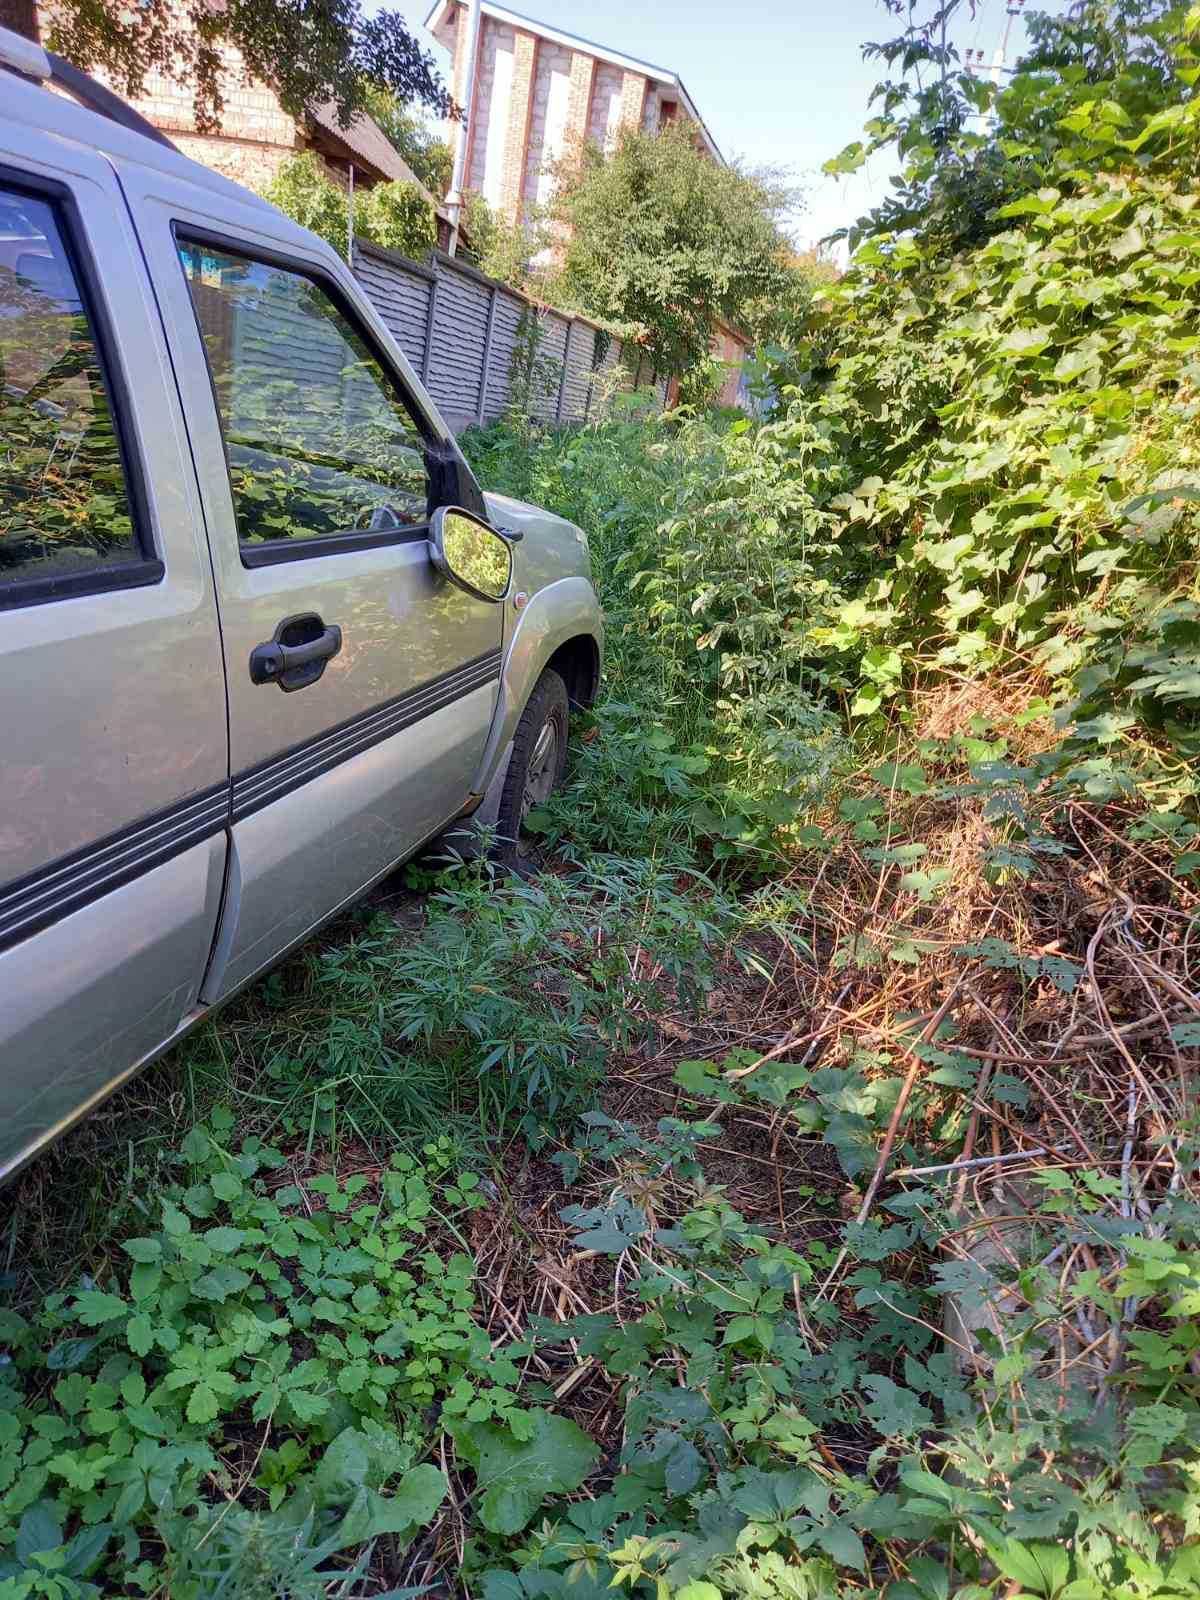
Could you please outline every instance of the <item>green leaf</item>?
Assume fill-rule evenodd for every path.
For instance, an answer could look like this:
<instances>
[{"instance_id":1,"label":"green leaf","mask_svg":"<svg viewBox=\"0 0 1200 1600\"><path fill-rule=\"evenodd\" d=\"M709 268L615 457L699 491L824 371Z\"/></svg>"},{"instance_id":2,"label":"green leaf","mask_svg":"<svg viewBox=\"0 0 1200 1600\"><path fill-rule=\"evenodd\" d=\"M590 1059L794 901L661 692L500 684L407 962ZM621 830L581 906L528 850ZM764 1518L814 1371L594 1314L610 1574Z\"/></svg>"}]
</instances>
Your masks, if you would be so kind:
<instances>
[{"instance_id":1,"label":"green leaf","mask_svg":"<svg viewBox=\"0 0 1200 1600\"><path fill-rule=\"evenodd\" d=\"M216 1393L208 1384L202 1382L195 1385L191 1393L186 1410L187 1421L201 1425L213 1421L219 1413L219 1404Z\"/></svg>"},{"instance_id":2,"label":"green leaf","mask_svg":"<svg viewBox=\"0 0 1200 1600\"><path fill-rule=\"evenodd\" d=\"M1017 358L1032 357L1041 353L1050 344L1050 333L1040 326L1019 326L1010 332L1000 344L998 348L1000 354Z\"/></svg>"},{"instance_id":3,"label":"green leaf","mask_svg":"<svg viewBox=\"0 0 1200 1600\"><path fill-rule=\"evenodd\" d=\"M874 781L887 790L897 789L906 794L917 796L925 794L930 786L924 770L919 765L888 762L873 769L871 775Z\"/></svg>"},{"instance_id":4,"label":"green leaf","mask_svg":"<svg viewBox=\"0 0 1200 1600\"><path fill-rule=\"evenodd\" d=\"M491 1532L509 1537L526 1527L547 1495L571 1492L580 1486L598 1459L599 1447L571 1419L536 1410L531 1437L525 1441L514 1440L510 1430L493 1423L469 1425L457 1438L458 1446L475 1469L482 1524Z\"/></svg>"},{"instance_id":5,"label":"green leaf","mask_svg":"<svg viewBox=\"0 0 1200 1600\"><path fill-rule=\"evenodd\" d=\"M137 1237L124 1242L122 1247L131 1257L135 1262L146 1263L159 1261L163 1252L160 1239L149 1237Z\"/></svg>"},{"instance_id":6,"label":"green leaf","mask_svg":"<svg viewBox=\"0 0 1200 1600\"><path fill-rule=\"evenodd\" d=\"M154 1343L154 1332L149 1317L142 1313L138 1313L129 1318L125 1331L128 1347L135 1355L144 1356L148 1354Z\"/></svg>"},{"instance_id":7,"label":"green leaf","mask_svg":"<svg viewBox=\"0 0 1200 1600\"><path fill-rule=\"evenodd\" d=\"M18 1561L23 1565L30 1565L32 1556L40 1552L57 1549L62 1545L62 1529L50 1506L45 1503L38 1503L24 1512L16 1535L14 1551Z\"/></svg>"},{"instance_id":8,"label":"green leaf","mask_svg":"<svg viewBox=\"0 0 1200 1600\"><path fill-rule=\"evenodd\" d=\"M191 1223L187 1215L170 1201L163 1201L163 1223L166 1233L175 1239L180 1239L191 1232Z\"/></svg>"},{"instance_id":9,"label":"green leaf","mask_svg":"<svg viewBox=\"0 0 1200 1600\"><path fill-rule=\"evenodd\" d=\"M1131 256L1143 253L1146 248L1145 238L1140 228L1135 224L1131 224L1126 230L1110 243L1109 250L1116 260L1125 260Z\"/></svg>"},{"instance_id":10,"label":"green leaf","mask_svg":"<svg viewBox=\"0 0 1200 1600\"><path fill-rule=\"evenodd\" d=\"M141 1303L153 1297L157 1291L162 1281L162 1267L156 1263L138 1263L131 1269L130 1280L130 1292L135 1302Z\"/></svg>"},{"instance_id":11,"label":"green leaf","mask_svg":"<svg viewBox=\"0 0 1200 1600\"><path fill-rule=\"evenodd\" d=\"M208 1230L202 1235L204 1242L212 1249L220 1253L227 1254L239 1249L246 1239L245 1230L226 1226L219 1226Z\"/></svg>"},{"instance_id":12,"label":"green leaf","mask_svg":"<svg viewBox=\"0 0 1200 1600\"><path fill-rule=\"evenodd\" d=\"M213 1269L196 1280L193 1286L193 1293L199 1298L222 1303L232 1294L236 1293L248 1286L252 1281L250 1275L242 1269L228 1264L224 1264Z\"/></svg>"},{"instance_id":13,"label":"green leaf","mask_svg":"<svg viewBox=\"0 0 1200 1600\"><path fill-rule=\"evenodd\" d=\"M128 1303L120 1296L97 1290L85 1290L76 1295L71 1310L75 1319L87 1327L101 1327L126 1315L130 1308Z\"/></svg>"},{"instance_id":14,"label":"green leaf","mask_svg":"<svg viewBox=\"0 0 1200 1600\"><path fill-rule=\"evenodd\" d=\"M872 1398L866 1409L867 1415L880 1434L887 1436L912 1437L933 1426L933 1415L910 1390L897 1385L883 1375L871 1375L862 1380L862 1386Z\"/></svg>"},{"instance_id":15,"label":"green leaf","mask_svg":"<svg viewBox=\"0 0 1200 1600\"><path fill-rule=\"evenodd\" d=\"M120 1387L121 1395L126 1404L134 1407L141 1406L145 1400L147 1391L146 1381L141 1372L130 1372L121 1382Z\"/></svg>"},{"instance_id":16,"label":"green leaf","mask_svg":"<svg viewBox=\"0 0 1200 1600\"><path fill-rule=\"evenodd\" d=\"M821 1528L817 1533L817 1543L839 1564L853 1567L861 1571L866 1571L866 1556L861 1538L855 1530L842 1520Z\"/></svg>"},{"instance_id":17,"label":"green leaf","mask_svg":"<svg viewBox=\"0 0 1200 1600\"><path fill-rule=\"evenodd\" d=\"M389 1495L364 1487L356 1495L335 1536L340 1548L364 1544L383 1535L392 1535L404 1541L432 1520L449 1490L445 1473L430 1464L421 1464L405 1474L394 1493Z\"/></svg>"},{"instance_id":18,"label":"green leaf","mask_svg":"<svg viewBox=\"0 0 1200 1600\"><path fill-rule=\"evenodd\" d=\"M70 1338L58 1342L49 1352L46 1359L47 1369L51 1371L69 1371L82 1365L100 1341L95 1338Z\"/></svg>"},{"instance_id":19,"label":"green leaf","mask_svg":"<svg viewBox=\"0 0 1200 1600\"><path fill-rule=\"evenodd\" d=\"M1171 1027L1170 1035L1174 1043L1185 1048L1200 1048L1200 1021L1180 1023Z\"/></svg>"},{"instance_id":20,"label":"green leaf","mask_svg":"<svg viewBox=\"0 0 1200 1600\"><path fill-rule=\"evenodd\" d=\"M236 1199L242 1191L243 1186L240 1178L231 1172L222 1172L213 1175L209 1180L213 1191L217 1198L228 1203Z\"/></svg>"},{"instance_id":21,"label":"green leaf","mask_svg":"<svg viewBox=\"0 0 1200 1600\"><path fill-rule=\"evenodd\" d=\"M1009 1537L998 1545L985 1541L988 1552L995 1564L1006 1577L1013 1578L1035 1596L1054 1596L1068 1580L1071 1559L1067 1552L1053 1545L1041 1543L1027 1545Z\"/></svg>"}]
</instances>

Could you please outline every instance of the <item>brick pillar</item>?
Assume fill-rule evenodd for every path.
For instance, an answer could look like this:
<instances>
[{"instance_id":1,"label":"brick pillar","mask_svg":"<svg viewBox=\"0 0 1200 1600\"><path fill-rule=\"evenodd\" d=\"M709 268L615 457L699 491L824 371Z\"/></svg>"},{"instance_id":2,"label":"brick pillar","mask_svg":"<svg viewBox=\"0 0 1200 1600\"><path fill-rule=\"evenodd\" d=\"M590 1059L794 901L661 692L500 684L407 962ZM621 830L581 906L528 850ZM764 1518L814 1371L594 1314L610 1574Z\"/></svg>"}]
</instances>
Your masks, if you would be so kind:
<instances>
[{"instance_id":1,"label":"brick pillar","mask_svg":"<svg viewBox=\"0 0 1200 1600\"><path fill-rule=\"evenodd\" d=\"M645 99L648 87L648 81L646 76L625 70L623 77L620 107L619 125L622 130L627 128L637 131L641 126Z\"/></svg>"},{"instance_id":2,"label":"brick pillar","mask_svg":"<svg viewBox=\"0 0 1200 1600\"><path fill-rule=\"evenodd\" d=\"M519 222L522 210L522 197L536 65L537 40L535 35L520 29L515 29L514 56L505 141L505 151L502 173L501 212L512 222Z\"/></svg>"},{"instance_id":3,"label":"brick pillar","mask_svg":"<svg viewBox=\"0 0 1200 1600\"><path fill-rule=\"evenodd\" d=\"M579 149L586 138L588 121L591 107L595 64L595 58L588 54L580 52L572 52L567 112L563 138L564 152L570 154Z\"/></svg>"}]
</instances>

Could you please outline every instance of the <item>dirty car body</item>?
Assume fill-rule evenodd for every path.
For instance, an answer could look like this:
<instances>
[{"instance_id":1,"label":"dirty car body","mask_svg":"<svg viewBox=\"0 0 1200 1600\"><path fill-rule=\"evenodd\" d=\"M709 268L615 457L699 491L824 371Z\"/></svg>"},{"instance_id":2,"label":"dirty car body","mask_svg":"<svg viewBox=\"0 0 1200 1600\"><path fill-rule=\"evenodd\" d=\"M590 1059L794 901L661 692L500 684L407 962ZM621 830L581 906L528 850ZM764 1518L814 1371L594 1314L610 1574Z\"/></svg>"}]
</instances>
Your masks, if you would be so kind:
<instances>
[{"instance_id":1,"label":"dirty car body","mask_svg":"<svg viewBox=\"0 0 1200 1600\"><path fill-rule=\"evenodd\" d=\"M347 267L327 245L265 203L146 134L48 91L53 59L0 30L0 645L5 809L0 822L0 1178L4 1176L404 859L468 818L493 817L517 730L539 679L557 672L574 704L591 704L599 682L603 629L582 532L550 512L482 492L424 387ZM432 530L454 511L460 537L502 552L503 590L485 594L433 559Z\"/></svg>"}]
</instances>

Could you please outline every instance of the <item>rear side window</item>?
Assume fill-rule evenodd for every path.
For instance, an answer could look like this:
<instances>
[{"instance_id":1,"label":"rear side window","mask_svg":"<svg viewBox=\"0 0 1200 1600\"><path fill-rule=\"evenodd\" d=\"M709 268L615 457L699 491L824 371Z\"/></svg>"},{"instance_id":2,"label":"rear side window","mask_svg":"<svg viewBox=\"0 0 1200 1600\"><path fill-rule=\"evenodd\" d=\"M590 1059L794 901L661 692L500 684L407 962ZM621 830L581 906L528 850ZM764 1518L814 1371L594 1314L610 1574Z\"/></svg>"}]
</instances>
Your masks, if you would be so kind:
<instances>
[{"instance_id":1,"label":"rear side window","mask_svg":"<svg viewBox=\"0 0 1200 1600\"><path fill-rule=\"evenodd\" d=\"M115 585L119 570L141 562L111 394L92 321L64 233L57 203L0 186L0 604L18 604L57 592Z\"/></svg>"},{"instance_id":2,"label":"rear side window","mask_svg":"<svg viewBox=\"0 0 1200 1600\"><path fill-rule=\"evenodd\" d=\"M178 247L207 354L225 439L239 538L246 559L258 548L277 554L317 554L304 542L333 539L335 551L347 536L392 535L425 525L430 509L425 439L403 397L350 319L320 283L306 275L184 239Z\"/></svg>"}]
</instances>

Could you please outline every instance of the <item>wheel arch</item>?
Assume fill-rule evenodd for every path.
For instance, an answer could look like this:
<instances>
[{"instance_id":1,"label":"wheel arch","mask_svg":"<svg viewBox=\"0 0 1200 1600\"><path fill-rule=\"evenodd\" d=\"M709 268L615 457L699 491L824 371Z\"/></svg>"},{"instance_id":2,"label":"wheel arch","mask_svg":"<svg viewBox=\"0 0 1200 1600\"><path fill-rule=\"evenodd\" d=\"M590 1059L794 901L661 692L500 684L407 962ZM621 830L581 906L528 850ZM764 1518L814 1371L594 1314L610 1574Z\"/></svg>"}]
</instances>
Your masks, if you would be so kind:
<instances>
[{"instance_id":1,"label":"wheel arch","mask_svg":"<svg viewBox=\"0 0 1200 1600\"><path fill-rule=\"evenodd\" d=\"M561 676L566 687L572 709L589 708L594 705L598 694L600 675L600 649L595 637L588 633L580 633L560 644L544 664L542 670L553 669Z\"/></svg>"},{"instance_id":2,"label":"wheel arch","mask_svg":"<svg viewBox=\"0 0 1200 1600\"><path fill-rule=\"evenodd\" d=\"M563 676L571 703L582 706L592 703L597 692L602 659L603 624L597 598L590 581L580 576L571 576L549 584L533 594L519 615L519 620L507 644L495 717L472 792L484 795L505 754L527 701L541 673L550 665Z\"/></svg>"}]
</instances>

